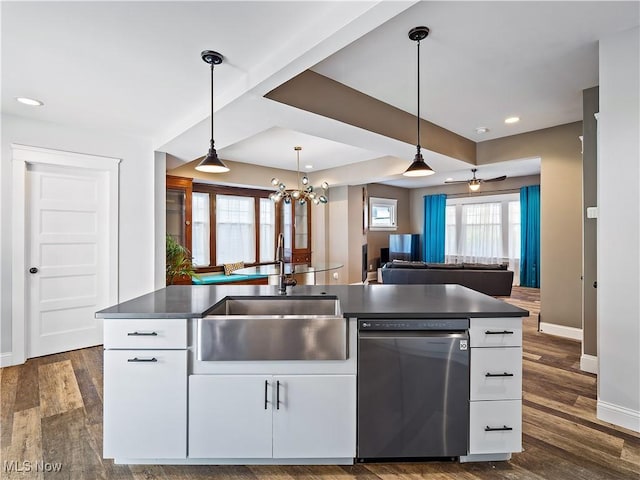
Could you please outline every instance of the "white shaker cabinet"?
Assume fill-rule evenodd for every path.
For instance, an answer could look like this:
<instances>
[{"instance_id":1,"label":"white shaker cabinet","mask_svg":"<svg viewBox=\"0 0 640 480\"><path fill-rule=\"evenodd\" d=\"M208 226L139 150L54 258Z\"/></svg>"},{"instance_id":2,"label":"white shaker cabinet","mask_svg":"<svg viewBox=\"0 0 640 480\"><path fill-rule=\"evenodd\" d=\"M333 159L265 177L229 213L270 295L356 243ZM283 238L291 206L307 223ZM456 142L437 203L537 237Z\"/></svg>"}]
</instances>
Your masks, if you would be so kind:
<instances>
[{"instance_id":1,"label":"white shaker cabinet","mask_svg":"<svg viewBox=\"0 0 640 480\"><path fill-rule=\"evenodd\" d=\"M356 397L356 375L191 375L189 381L189 458L351 458L355 456L356 417L355 413Z\"/></svg>"},{"instance_id":2,"label":"white shaker cabinet","mask_svg":"<svg viewBox=\"0 0 640 480\"><path fill-rule=\"evenodd\" d=\"M104 372L104 441L103 454L105 458L126 459L185 459L187 451L187 357L186 320L145 319L110 319L104 322L105 333Z\"/></svg>"},{"instance_id":3,"label":"white shaker cabinet","mask_svg":"<svg viewBox=\"0 0 640 480\"><path fill-rule=\"evenodd\" d=\"M356 380L354 375L299 375L273 377L276 381L276 401L273 418L273 458L324 458L355 457L356 437ZM280 404L278 409L277 396L278 381L280 390L279 395Z\"/></svg>"},{"instance_id":4,"label":"white shaker cabinet","mask_svg":"<svg viewBox=\"0 0 640 480\"><path fill-rule=\"evenodd\" d=\"M189 380L189 458L270 458L272 454L271 376L233 375L190 375Z\"/></svg>"}]
</instances>

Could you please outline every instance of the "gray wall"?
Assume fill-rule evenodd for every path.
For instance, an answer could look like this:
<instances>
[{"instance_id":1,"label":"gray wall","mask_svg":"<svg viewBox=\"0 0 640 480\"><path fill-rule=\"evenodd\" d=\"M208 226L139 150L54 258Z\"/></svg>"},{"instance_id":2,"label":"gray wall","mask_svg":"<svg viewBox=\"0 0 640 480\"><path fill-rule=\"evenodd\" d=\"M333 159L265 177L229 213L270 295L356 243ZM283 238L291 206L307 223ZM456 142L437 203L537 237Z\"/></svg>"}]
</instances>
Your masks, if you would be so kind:
<instances>
[{"instance_id":1,"label":"gray wall","mask_svg":"<svg viewBox=\"0 0 640 480\"><path fill-rule=\"evenodd\" d=\"M582 213L583 217L583 353L588 355L597 356L597 292L593 285L597 278L597 219L587 219L586 209L597 205L597 123L594 115L599 109L599 91L597 86L583 91L583 209Z\"/></svg>"},{"instance_id":2,"label":"gray wall","mask_svg":"<svg viewBox=\"0 0 640 480\"><path fill-rule=\"evenodd\" d=\"M582 324L582 164L580 136L582 132L582 121L545 129L479 143L477 152L478 164L483 164L520 158L541 157L541 163L541 315L541 322L579 329Z\"/></svg>"},{"instance_id":3,"label":"gray wall","mask_svg":"<svg viewBox=\"0 0 640 480\"><path fill-rule=\"evenodd\" d=\"M421 233L421 229L413 229L410 219L410 201L409 199L411 190L404 188L391 186L380 184L368 184L367 189L368 197L384 198L397 200L397 221L398 229L392 232L388 231L373 231L369 230L366 236L366 242L368 245L368 264L375 266L374 262L376 258L380 258L380 249L389 246L389 233Z\"/></svg>"}]
</instances>

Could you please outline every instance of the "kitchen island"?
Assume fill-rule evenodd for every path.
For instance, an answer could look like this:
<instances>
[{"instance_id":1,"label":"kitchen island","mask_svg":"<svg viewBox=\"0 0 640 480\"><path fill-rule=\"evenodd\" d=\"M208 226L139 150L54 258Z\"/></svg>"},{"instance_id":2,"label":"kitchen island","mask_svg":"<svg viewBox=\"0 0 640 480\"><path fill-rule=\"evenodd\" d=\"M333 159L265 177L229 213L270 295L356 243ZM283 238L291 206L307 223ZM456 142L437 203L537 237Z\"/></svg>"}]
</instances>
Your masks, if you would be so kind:
<instances>
[{"instance_id":1,"label":"kitchen island","mask_svg":"<svg viewBox=\"0 0 640 480\"><path fill-rule=\"evenodd\" d=\"M96 317L105 319L104 456L120 463L202 464L240 464L261 463L284 464L349 464L358 458L357 407L357 399L359 328L391 319L410 325L430 322L465 321L469 342L460 340L460 350L470 349L468 393L468 442L465 451L454 455L462 461L506 460L521 448L521 319L528 312L458 285L297 286L280 297L275 286L170 286L95 313ZM270 345L283 338L281 347L292 351L291 357L273 360L273 350L265 349L265 359L202 360L202 331L218 332L217 342L230 337L236 342L247 328L235 329L233 338L219 333L238 318L221 315L221 306L244 299L309 301L335 299L338 310L316 330L305 327L304 342L297 352L289 347L300 339L283 334L257 335ZM326 321L336 322L342 319L344 338L341 357L322 347L327 340ZM215 322L205 331L205 322ZM317 332L317 336L309 339L309 332Z\"/></svg>"}]
</instances>

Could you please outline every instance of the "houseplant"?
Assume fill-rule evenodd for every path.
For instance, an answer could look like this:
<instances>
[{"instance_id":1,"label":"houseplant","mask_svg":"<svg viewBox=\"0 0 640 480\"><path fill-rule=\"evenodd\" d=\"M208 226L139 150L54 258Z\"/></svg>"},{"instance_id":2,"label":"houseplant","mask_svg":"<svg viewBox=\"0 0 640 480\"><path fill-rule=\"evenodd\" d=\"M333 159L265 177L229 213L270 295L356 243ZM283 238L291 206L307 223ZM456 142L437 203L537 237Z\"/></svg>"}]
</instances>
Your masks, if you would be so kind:
<instances>
[{"instance_id":1,"label":"houseplant","mask_svg":"<svg viewBox=\"0 0 640 480\"><path fill-rule=\"evenodd\" d=\"M174 238L167 234L166 237L166 281L167 285L171 285L178 279L188 277L186 278L198 277L193 268L191 253L188 249L176 242Z\"/></svg>"}]
</instances>

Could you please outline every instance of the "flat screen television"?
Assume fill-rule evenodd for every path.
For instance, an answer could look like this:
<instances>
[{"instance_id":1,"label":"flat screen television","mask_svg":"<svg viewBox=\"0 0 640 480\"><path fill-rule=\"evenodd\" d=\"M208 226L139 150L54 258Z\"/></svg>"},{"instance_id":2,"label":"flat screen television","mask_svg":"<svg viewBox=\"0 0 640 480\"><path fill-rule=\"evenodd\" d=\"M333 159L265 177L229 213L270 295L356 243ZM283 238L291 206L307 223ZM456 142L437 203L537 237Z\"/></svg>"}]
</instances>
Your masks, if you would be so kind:
<instances>
[{"instance_id":1,"label":"flat screen television","mask_svg":"<svg viewBox=\"0 0 640 480\"><path fill-rule=\"evenodd\" d=\"M420 234L389 234L389 261L397 260L416 261L420 260L419 255L419 242Z\"/></svg>"}]
</instances>

